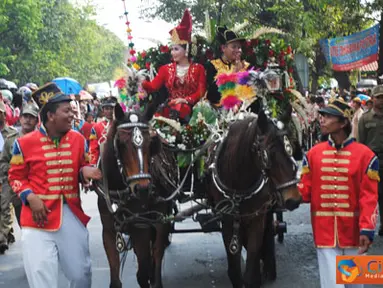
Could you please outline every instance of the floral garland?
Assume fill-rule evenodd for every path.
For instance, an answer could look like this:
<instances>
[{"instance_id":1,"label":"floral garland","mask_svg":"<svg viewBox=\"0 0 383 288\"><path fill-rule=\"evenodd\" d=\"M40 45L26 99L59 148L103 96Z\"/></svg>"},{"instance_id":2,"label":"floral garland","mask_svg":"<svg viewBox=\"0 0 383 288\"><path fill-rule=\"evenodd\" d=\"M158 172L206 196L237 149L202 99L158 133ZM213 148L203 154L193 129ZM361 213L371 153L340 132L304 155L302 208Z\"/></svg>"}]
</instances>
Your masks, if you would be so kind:
<instances>
[{"instance_id":1,"label":"floral garland","mask_svg":"<svg viewBox=\"0 0 383 288\"><path fill-rule=\"evenodd\" d=\"M153 126L156 130L158 134L168 146L181 151L177 155L178 165L181 167L187 167L191 162L191 156L195 150L204 145L211 135L210 127L216 123L217 119L216 111L206 102L198 102L193 108L193 112L190 120L187 125L182 125L176 120L170 119L160 116L154 117L153 122Z\"/></svg>"}]
</instances>

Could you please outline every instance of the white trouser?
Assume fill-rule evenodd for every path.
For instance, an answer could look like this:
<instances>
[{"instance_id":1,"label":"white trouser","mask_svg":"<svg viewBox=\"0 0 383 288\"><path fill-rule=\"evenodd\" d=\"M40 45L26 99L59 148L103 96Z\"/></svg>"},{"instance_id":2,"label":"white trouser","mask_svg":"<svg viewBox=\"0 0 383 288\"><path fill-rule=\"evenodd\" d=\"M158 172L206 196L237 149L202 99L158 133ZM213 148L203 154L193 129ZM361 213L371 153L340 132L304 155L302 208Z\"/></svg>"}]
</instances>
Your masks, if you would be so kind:
<instances>
[{"instance_id":1,"label":"white trouser","mask_svg":"<svg viewBox=\"0 0 383 288\"><path fill-rule=\"evenodd\" d=\"M317 251L319 266L321 288L362 288L365 286L362 284L336 284L336 273L337 269L336 264L336 255L358 255L358 249L343 249L336 247L338 248L318 248Z\"/></svg>"},{"instance_id":2,"label":"white trouser","mask_svg":"<svg viewBox=\"0 0 383 288\"><path fill-rule=\"evenodd\" d=\"M30 288L54 288L58 287L58 275L59 265L70 283L69 288L91 288L91 263L89 249L89 239L88 230L72 212L68 206L64 203L61 229L55 232L50 232L42 230L24 227L22 231L23 261Z\"/></svg>"}]
</instances>

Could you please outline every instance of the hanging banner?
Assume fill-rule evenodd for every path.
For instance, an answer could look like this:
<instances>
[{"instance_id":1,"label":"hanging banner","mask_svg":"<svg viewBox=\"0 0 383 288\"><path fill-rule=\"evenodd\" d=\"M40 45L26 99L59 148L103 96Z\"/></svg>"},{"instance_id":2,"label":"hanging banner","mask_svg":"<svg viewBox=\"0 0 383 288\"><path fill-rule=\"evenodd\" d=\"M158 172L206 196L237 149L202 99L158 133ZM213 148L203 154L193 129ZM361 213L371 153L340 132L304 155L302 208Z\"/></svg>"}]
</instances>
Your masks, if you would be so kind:
<instances>
[{"instance_id":1,"label":"hanging banner","mask_svg":"<svg viewBox=\"0 0 383 288\"><path fill-rule=\"evenodd\" d=\"M349 71L358 68L375 61L378 59L379 37L379 30L380 26L379 24L366 30L348 36L329 39L324 39L320 40L320 43L322 50L326 57L327 62L330 64L332 69L336 71Z\"/></svg>"}]
</instances>

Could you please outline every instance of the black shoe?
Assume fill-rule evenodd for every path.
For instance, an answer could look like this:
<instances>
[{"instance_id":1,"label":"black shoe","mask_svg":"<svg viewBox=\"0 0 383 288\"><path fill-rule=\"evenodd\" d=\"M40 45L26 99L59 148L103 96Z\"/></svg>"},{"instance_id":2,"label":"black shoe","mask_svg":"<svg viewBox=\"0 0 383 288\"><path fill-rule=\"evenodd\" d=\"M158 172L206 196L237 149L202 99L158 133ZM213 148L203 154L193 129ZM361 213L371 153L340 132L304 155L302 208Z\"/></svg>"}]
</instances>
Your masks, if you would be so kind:
<instances>
[{"instance_id":1,"label":"black shoe","mask_svg":"<svg viewBox=\"0 0 383 288\"><path fill-rule=\"evenodd\" d=\"M383 227L380 227L379 232L378 230L378 235L381 236L383 236Z\"/></svg>"}]
</instances>

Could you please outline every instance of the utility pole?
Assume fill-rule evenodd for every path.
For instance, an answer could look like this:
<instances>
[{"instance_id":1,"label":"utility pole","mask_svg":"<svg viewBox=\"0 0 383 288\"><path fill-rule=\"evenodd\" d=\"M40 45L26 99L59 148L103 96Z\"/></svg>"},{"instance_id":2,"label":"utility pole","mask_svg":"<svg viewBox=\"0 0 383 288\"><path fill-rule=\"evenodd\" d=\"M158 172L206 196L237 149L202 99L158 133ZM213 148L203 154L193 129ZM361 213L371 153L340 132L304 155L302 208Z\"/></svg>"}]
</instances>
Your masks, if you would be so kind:
<instances>
[{"instance_id":1,"label":"utility pole","mask_svg":"<svg viewBox=\"0 0 383 288\"><path fill-rule=\"evenodd\" d=\"M377 78L377 82L378 84L382 84L383 81L378 77L382 75L383 75L383 11L381 11L380 19L379 24L380 22L379 37L379 44L378 61L378 65Z\"/></svg>"}]
</instances>

